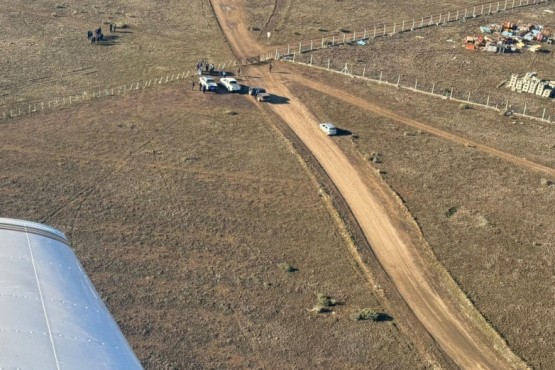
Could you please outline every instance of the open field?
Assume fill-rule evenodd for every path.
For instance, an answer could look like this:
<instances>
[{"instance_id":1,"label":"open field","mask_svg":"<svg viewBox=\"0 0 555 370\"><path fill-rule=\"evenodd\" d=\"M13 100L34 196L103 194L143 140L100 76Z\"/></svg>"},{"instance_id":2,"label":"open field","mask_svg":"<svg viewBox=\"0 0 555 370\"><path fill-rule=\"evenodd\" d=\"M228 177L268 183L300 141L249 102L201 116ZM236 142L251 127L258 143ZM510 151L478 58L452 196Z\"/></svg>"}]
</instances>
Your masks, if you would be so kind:
<instances>
[{"instance_id":1,"label":"open field","mask_svg":"<svg viewBox=\"0 0 555 370\"><path fill-rule=\"evenodd\" d=\"M356 322L352 316L363 307L381 308L364 276L360 274L346 249L345 242L320 197L314 183L283 141L274 139L276 134L244 96L202 94L165 87L140 94L84 104L80 107L43 116L24 118L13 124L0 125L3 171L0 190L1 215L48 222L66 232L83 264L146 368L227 367L324 367L375 368L423 368L411 344L402 337L393 322L378 323ZM342 303L330 314L309 313L319 292L329 294ZM285 261L299 270L288 274L276 265ZM171 103L159 110L163 100Z\"/></svg>"},{"instance_id":2,"label":"open field","mask_svg":"<svg viewBox=\"0 0 555 370\"><path fill-rule=\"evenodd\" d=\"M552 320L555 298L553 265L555 261L555 219L549 205L555 200L555 187L547 185L541 179L555 180L484 154L470 147L452 143L346 104L321 93L298 87L293 91L309 105L321 121L333 121L341 128L352 132L357 136L341 136L335 139L347 151L354 151L367 159L375 151L384 163L369 163L384 173L384 178L400 196L421 227L426 239L439 259L486 318L508 342L509 346L535 368L548 369L555 361L555 327ZM522 125L513 125L497 115L474 109L457 112L457 105L373 85L356 84L354 88L351 80L305 69L297 70L315 79L325 80L340 90L350 86L350 91L395 112L440 127L451 129L471 139L490 144L553 166L555 158L555 136L551 127L526 122ZM473 122L480 122L482 129L477 131ZM550 148L541 144L553 143Z\"/></svg>"},{"instance_id":3,"label":"open field","mask_svg":"<svg viewBox=\"0 0 555 370\"><path fill-rule=\"evenodd\" d=\"M471 14L475 6L478 15L482 10L480 4L485 4L490 2L465 0L447 1L438 0L428 1L423 0L385 4L379 1L349 0L305 0L301 1L289 0L245 0L247 13L246 19L253 32L262 42L274 45L320 37L336 33L345 33L360 32L366 29L370 30L375 26L383 28L384 23L389 25L395 22L411 21L416 18L417 23L423 17L437 16L436 21L439 20L439 14L446 14L451 11L454 19L457 10L468 8ZM271 40L266 40L266 31L272 32ZM503 9L505 2L501 0L499 9ZM513 3L509 0L506 6L511 7ZM483 12L489 11L487 6ZM515 0L517 6L520 0Z\"/></svg>"},{"instance_id":4,"label":"open field","mask_svg":"<svg viewBox=\"0 0 555 370\"><path fill-rule=\"evenodd\" d=\"M363 251L354 236L346 235L329 203L344 205L329 178L323 186L321 169L310 159L308 165L298 162L306 147L285 141L274 127L291 125L290 121L278 122L279 110L303 112L299 98L320 121L331 121L356 134L333 138L349 156L367 158L377 151L384 163L374 164L413 214L435 254L482 313L507 340L513 350L536 368L548 368L555 360L553 310L555 220L549 207L555 196L554 179L487 154L475 148L446 141L351 106L292 82L298 73L368 99L404 115L552 168L555 163L555 137L551 126L504 117L477 109L458 109L458 105L276 62L277 73L248 76L251 82L293 92L266 110L246 96L190 92L190 81L92 101L65 110L14 119L0 125L0 215L45 222L65 231L83 264L146 368L421 368L433 366L434 358L422 350L417 331L406 330L408 318L395 314L391 305L401 297L368 281L356 258L373 259L373 253ZM0 109L14 103L67 94L192 68L199 59L227 60L233 58L207 1L136 2L130 0L84 6L73 0L59 8L52 2L25 1L0 4L0 21L9 25L9 36L0 42L0 58L5 61L0 78ZM363 3L379 17L392 14L391 7L412 18L415 9L436 12L470 2L390 5L379 14L377 5L359 1L297 2L277 0L274 17L266 16L268 2L260 0L255 16L285 27L272 42L319 33L313 6L320 6L317 22L335 21L337 29L358 24L341 24ZM110 19L130 25L114 35L114 46L87 45L85 32ZM353 316L366 306L393 315L393 322L355 322ZM328 314L312 313L317 293L329 294L341 303ZM389 53L404 58L405 48L393 37ZM539 63L546 71L553 70L552 53ZM451 26L434 29L444 37L451 37ZM282 263L290 264L299 270L285 273ZM353 58L345 48L335 49L347 58ZM258 47L243 39L245 50ZM420 70L405 60L406 65L418 74ZM432 289L443 284L431 278ZM298 114L293 119L300 123L305 118ZM381 268L375 259L367 265ZM447 358L444 368L454 367ZM444 70L447 79L453 70Z\"/></svg>"},{"instance_id":5,"label":"open field","mask_svg":"<svg viewBox=\"0 0 555 370\"><path fill-rule=\"evenodd\" d=\"M490 16L452 23L439 27L428 28L412 32L399 34L391 38L376 38L365 46L353 45L344 45L295 56L297 61L309 63L311 58L314 65L327 67L329 60L331 69L342 70L347 63L350 72L359 75L365 74L369 78L379 79L381 74L383 80L396 83L400 75L403 86L416 86L422 90L447 93L454 89L453 97L467 100L469 92L472 100L486 104L488 95L492 104L499 103L504 109L506 98L512 104L517 104L521 113L525 103L528 106L527 112L542 116L541 106L547 108L546 112L555 118L555 111L551 106L552 99L547 99L528 94L514 92L504 87L496 88L501 82L509 80L511 74L516 73L521 76L530 71L537 71L540 78L555 79L555 45L542 44L544 52L533 53L528 51L511 54L500 54L478 51L474 52L463 49L462 39L467 35L480 35L479 25L501 23L505 20L521 20L536 24L555 25L555 15L543 11L547 6L538 6L518 9Z\"/></svg>"},{"instance_id":6,"label":"open field","mask_svg":"<svg viewBox=\"0 0 555 370\"><path fill-rule=\"evenodd\" d=\"M140 2L127 0L88 3L72 0L61 3L56 1L19 1L5 0L0 5L0 22L3 26L3 36L0 40L0 109L11 107L17 103L41 101L56 97L80 94L84 91L95 88L111 87L139 80L157 77L173 72L193 71L198 60L205 58L217 63L233 59L216 23L209 4L205 1ZM86 38L87 31L100 27L111 41L103 45L91 45ZM109 21L128 26L110 35L108 23Z\"/></svg>"}]
</instances>

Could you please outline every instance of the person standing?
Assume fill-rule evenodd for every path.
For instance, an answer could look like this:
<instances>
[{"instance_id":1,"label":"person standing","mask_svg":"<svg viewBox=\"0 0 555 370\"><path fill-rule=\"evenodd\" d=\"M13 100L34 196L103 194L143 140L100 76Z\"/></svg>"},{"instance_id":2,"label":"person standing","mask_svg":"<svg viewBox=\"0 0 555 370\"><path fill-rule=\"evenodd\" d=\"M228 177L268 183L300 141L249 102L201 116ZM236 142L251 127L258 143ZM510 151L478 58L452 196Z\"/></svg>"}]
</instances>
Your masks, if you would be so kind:
<instances>
[{"instance_id":1,"label":"person standing","mask_svg":"<svg viewBox=\"0 0 555 370\"><path fill-rule=\"evenodd\" d=\"M193 79L192 84L192 90L194 90L195 86L195 82Z\"/></svg>"},{"instance_id":2,"label":"person standing","mask_svg":"<svg viewBox=\"0 0 555 370\"><path fill-rule=\"evenodd\" d=\"M270 63L269 66L269 72L272 73L272 63Z\"/></svg>"}]
</instances>

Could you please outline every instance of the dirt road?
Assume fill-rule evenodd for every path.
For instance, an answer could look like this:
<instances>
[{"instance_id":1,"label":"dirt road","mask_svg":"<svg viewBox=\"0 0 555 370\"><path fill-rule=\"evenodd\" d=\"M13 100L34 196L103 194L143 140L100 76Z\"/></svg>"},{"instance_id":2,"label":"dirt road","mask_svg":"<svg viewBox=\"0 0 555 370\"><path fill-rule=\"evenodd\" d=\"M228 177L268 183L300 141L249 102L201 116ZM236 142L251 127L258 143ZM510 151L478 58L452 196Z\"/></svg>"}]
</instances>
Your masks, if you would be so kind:
<instances>
[{"instance_id":1,"label":"dirt road","mask_svg":"<svg viewBox=\"0 0 555 370\"><path fill-rule=\"evenodd\" d=\"M435 261L417 226L401 203L376 174L360 161L345 154L334 141L318 130L317 121L310 111L290 93L286 85L291 78L285 73L281 73L274 68L274 73L268 73L265 68L259 71L266 87L275 94L290 99L288 104L268 105L272 110L284 120L312 153L337 187L351 209L378 259L400 293L422 324L458 366L468 369L495 369L526 368L525 364L513 354L500 337L493 331L452 280ZM244 26L241 0L212 0L214 10L233 51L241 58L258 54L263 50L252 38Z\"/></svg>"},{"instance_id":2,"label":"dirt road","mask_svg":"<svg viewBox=\"0 0 555 370\"><path fill-rule=\"evenodd\" d=\"M472 140L427 124L400 115L363 99L359 97L337 89L319 81L308 79L298 75L290 75L288 79L309 88L334 97L349 104L377 114L380 116L388 118L419 130L424 131L441 138L459 144L472 147L486 154L499 158L530 170L543 173L555 177L555 168L549 167L512 154Z\"/></svg>"}]
</instances>

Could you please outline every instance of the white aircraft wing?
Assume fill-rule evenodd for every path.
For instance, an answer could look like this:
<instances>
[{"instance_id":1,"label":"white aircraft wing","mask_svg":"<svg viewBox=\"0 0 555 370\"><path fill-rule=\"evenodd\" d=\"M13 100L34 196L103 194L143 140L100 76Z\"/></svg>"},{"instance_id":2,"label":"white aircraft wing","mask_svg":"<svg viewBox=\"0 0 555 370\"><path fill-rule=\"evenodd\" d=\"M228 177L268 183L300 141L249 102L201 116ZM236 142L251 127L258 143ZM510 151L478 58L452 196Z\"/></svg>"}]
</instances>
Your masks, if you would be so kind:
<instances>
[{"instance_id":1,"label":"white aircraft wing","mask_svg":"<svg viewBox=\"0 0 555 370\"><path fill-rule=\"evenodd\" d=\"M63 233L55 229L38 223L0 218L0 369L142 369L140 363L84 271Z\"/></svg>"}]
</instances>

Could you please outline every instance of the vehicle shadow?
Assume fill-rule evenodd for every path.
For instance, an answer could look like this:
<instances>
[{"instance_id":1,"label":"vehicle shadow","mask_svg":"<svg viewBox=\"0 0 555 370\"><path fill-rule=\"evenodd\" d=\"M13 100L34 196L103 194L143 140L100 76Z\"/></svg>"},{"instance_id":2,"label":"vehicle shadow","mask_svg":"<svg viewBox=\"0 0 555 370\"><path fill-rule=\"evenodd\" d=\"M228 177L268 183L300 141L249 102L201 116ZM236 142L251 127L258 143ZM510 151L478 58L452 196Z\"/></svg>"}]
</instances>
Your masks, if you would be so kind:
<instances>
[{"instance_id":1,"label":"vehicle shadow","mask_svg":"<svg viewBox=\"0 0 555 370\"><path fill-rule=\"evenodd\" d=\"M286 97L279 96L274 94L270 94L270 99L268 102L268 103L273 104L288 104L290 99Z\"/></svg>"},{"instance_id":2,"label":"vehicle shadow","mask_svg":"<svg viewBox=\"0 0 555 370\"><path fill-rule=\"evenodd\" d=\"M351 131L342 129L336 128L336 136L351 136L352 134L352 132Z\"/></svg>"}]
</instances>

